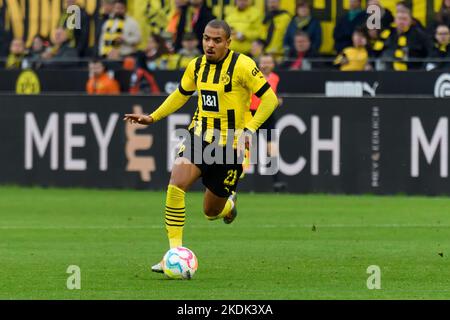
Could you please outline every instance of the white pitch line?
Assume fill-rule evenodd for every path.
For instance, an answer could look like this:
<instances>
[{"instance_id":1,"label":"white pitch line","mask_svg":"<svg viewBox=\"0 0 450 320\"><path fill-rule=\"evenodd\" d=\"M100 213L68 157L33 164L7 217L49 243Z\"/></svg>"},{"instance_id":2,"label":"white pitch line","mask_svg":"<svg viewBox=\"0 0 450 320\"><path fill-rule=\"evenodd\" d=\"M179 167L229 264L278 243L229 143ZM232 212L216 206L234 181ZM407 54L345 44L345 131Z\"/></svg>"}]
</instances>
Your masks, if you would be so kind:
<instances>
[{"instance_id":1,"label":"white pitch line","mask_svg":"<svg viewBox=\"0 0 450 320\"><path fill-rule=\"evenodd\" d=\"M164 228L164 224L158 225L136 226L119 226L121 225L106 226L62 226L0 226L0 230L84 230L82 229L91 230L102 230L115 229L119 230L134 229L160 229ZM315 229L326 228L450 228L450 224L374 224L370 225L358 224L315 224ZM293 224L285 225L278 225L266 224L264 225L240 226L239 227L260 229L279 228L312 228L314 225L297 225ZM187 228L212 228L220 226L209 225L206 223L203 225L187 225Z\"/></svg>"}]
</instances>

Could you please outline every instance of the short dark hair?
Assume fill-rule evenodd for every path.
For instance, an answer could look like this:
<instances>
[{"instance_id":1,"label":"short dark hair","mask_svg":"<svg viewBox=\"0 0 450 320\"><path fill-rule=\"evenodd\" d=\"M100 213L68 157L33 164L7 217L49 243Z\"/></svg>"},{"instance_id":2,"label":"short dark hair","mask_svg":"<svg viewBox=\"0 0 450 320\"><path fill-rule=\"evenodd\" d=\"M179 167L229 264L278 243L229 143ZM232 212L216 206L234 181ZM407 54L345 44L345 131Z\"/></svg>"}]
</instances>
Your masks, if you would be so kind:
<instances>
[{"instance_id":1,"label":"short dark hair","mask_svg":"<svg viewBox=\"0 0 450 320\"><path fill-rule=\"evenodd\" d=\"M305 0L301 0L297 1L296 5L296 9L297 9L301 7L307 6L310 10L311 8L311 6L309 2Z\"/></svg>"},{"instance_id":2,"label":"short dark hair","mask_svg":"<svg viewBox=\"0 0 450 320\"><path fill-rule=\"evenodd\" d=\"M310 41L310 37L308 33L304 31L300 30L297 30L295 33L294 37L300 36L308 38Z\"/></svg>"},{"instance_id":3,"label":"short dark hair","mask_svg":"<svg viewBox=\"0 0 450 320\"><path fill-rule=\"evenodd\" d=\"M273 54L268 52L264 52L260 55L259 59L261 59L263 57L268 57L272 58L272 59L274 62L275 64L276 60Z\"/></svg>"},{"instance_id":4,"label":"short dark hair","mask_svg":"<svg viewBox=\"0 0 450 320\"><path fill-rule=\"evenodd\" d=\"M357 33L361 35L367 39L368 39L368 34L365 28L363 27L356 27L353 32L354 33L352 34Z\"/></svg>"},{"instance_id":5,"label":"short dark hair","mask_svg":"<svg viewBox=\"0 0 450 320\"><path fill-rule=\"evenodd\" d=\"M217 29L222 29L225 31L226 37L228 40L231 36L231 29L227 22L223 21L225 20L214 19L209 22L206 27L210 26L209 27Z\"/></svg>"},{"instance_id":6,"label":"short dark hair","mask_svg":"<svg viewBox=\"0 0 450 320\"><path fill-rule=\"evenodd\" d=\"M98 57L93 57L95 58L92 58L89 62L93 64L99 63L103 65L104 67L105 65L102 59Z\"/></svg>"},{"instance_id":7,"label":"short dark hair","mask_svg":"<svg viewBox=\"0 0 450 320\"><path fill-rule=\"evenodd\" d=\"M412 5L411 5L405 1L403 0L396 2L396 6L400 6L403 7L408 10L411 15L412 13Z\"/></svg>"},{"instance_id":8,"label":"short dark hair","mask_svg":"<svg viewBox=\"0 0 450 320\"><path fill-rule=\"evenodd\" d=\"M197 40L197 37L195 33L191 32L188 32L184 34L182 38L183 41Z\"/></svg>"}]
</instances>

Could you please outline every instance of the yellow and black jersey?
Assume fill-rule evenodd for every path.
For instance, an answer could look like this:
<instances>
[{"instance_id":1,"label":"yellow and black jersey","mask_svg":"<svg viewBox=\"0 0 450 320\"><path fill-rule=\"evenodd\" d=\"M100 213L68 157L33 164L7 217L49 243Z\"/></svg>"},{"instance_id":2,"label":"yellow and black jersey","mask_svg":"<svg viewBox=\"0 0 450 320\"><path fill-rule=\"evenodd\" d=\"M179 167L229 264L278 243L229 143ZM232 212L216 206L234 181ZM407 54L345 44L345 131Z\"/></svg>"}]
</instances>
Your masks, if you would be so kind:
<instances>
[{"instance_id":1,"label":"yellow and black jersey","mask_svg":"<svg viewBox=\"0 0 450 320\"><path fill-rule=\"evenodd\" d=\"M203 137L206 142L212 142L215 129L220 131L220 137L219 144L224 146L227 142L227 134L229 129L238 131L246 128L255 132L265 119L270 116L277 104L276 97L265 78L252 59L242 54L229 50L225 58L217 63L208 62L204 55L194 59L188 64L175 95L188 97L198 91L198 104L189 128L198 136ZM261 97L265 94L269 95L267 108L262 108L259 119L246 124L243 116L248 112L252 94ZM151 115L156 121L175 111L180 107L178 100L171 101L170 95L164 104Z\"/></svg>"}]
</instances>

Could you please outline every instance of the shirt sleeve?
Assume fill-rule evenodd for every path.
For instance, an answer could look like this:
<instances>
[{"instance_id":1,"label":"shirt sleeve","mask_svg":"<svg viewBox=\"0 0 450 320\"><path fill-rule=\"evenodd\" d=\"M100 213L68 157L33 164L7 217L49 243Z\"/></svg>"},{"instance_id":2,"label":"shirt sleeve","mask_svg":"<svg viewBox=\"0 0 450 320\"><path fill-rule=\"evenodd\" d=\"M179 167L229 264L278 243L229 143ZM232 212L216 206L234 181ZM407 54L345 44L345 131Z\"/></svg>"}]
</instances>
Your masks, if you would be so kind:
<instances>
[{"instance_id":1,"label":"shirt sleeve","mask_svg":"<svg viewBox=\"0 0 450 320\"><path fill-rule=\"evenodd\" d=\"M183 75L178 88L180 92L184 95L188 96L192 95L195 91L196 90L195 75L195 65L197 61L201 61L202 57L198 57L190 61Z\"/></svg>"},{"instance_id":2,"label":"shirt sleeve","mask_svg":"<svg viewBox=\"0 0 450 320\"><path fill-rule=\"evenodd\" d=\"M256 95L259 99L270 87L269 84L262 73L257 67L255 62L249 58L244 61L242 68L240 72L242 74L244 83L247 88L250 89L251 93Z\"/></svg>"},{"instance_id":3,"label":"shirt sleeve","mask_svg":"<svg viewBox=\"0 0 450 320\"><path fill-rule=\"evenodd\" d=\"M256 97L261 98L261 103L251 121L246 124L245 129L255 132L263 124L276 108L278 104L278 100L274 92L262 73L256 66L255 62L249 58L243 65L241 72L246 85Z\"/></svg>"}]
</instances>

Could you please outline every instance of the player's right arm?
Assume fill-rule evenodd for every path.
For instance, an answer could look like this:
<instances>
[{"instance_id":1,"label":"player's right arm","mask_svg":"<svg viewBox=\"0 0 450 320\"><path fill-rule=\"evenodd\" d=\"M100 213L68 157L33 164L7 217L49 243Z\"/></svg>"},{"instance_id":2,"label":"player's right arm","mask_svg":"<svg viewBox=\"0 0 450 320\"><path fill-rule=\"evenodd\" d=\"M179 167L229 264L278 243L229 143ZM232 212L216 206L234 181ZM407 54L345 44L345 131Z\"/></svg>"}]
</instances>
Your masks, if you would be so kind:
<instances>
[{"instance_id":1,"label":"player's right arm","mask_svg":"<svg viewBox=\"0 0 450 320\"><path fill-rule=\"evenodd\" d=\"M150 115L138 114L125 114L124 120L133 123L137 123L147 125L153 123L162 119L175 112L182 107L196 90L196 84L194 78L195 63L196 59L193 59L189 64L184 73L178 88L166 98L164 102L152 113Z\"/></svg>"}]
</instances>

